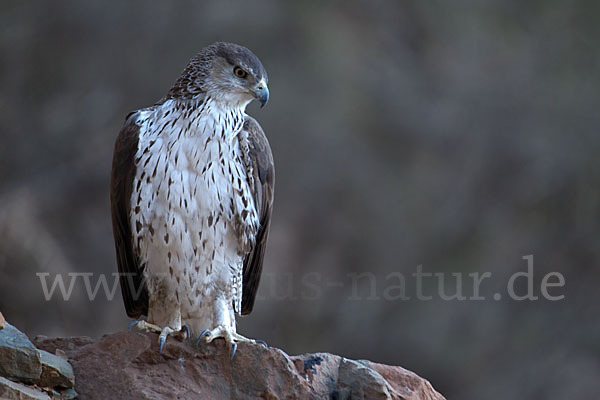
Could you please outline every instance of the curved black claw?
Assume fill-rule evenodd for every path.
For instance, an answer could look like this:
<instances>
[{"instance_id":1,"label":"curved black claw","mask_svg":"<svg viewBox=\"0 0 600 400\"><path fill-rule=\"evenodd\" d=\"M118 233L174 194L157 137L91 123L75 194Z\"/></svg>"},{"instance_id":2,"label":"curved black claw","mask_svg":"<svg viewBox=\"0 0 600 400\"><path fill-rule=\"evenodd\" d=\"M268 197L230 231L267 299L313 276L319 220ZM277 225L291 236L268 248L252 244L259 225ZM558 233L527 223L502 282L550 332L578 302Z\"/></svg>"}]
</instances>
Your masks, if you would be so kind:
<instances>
[{"instance_id":1,"label":"curved black claw","mask_svg":"<svg viewBox=\"0 0 600 400\"><path fill-rule=\"evenodd\" d=\"M257 342L255 343L261 344L265 346L265 348L268 348L269 347L267 343L263 340L258 340L260 339L254 341Z\"/></svg>"},{"instance_id":2,"label":"curved black claw","mask_svg":"<svg viewBox=\"0 0 600 400\"><path fill-rule=\"evenodd\" d=\"M234 357L237 349L237 344L234 342L232 342L232 350L231 359L232 361Z\"/></svg>"},{"instance_id":3,"label":"curved black claw","mask_svg":"<svg viewBox=\"0 0 600 400\"><path fill-rule=\"evenodd\" d=\"M210 330L207 329L203 331L198 338L197 340L196 338L195 344L198 345L202 342L201 341L206 335L210 333Z\"/></svg>"},{"instance_id":4,"label":"curved black claw","mask_svg":"<svg viewBox=\"0 0 600 400\"><path fill-rule=\"evenodd\" d=\"M164 346L166 341L166 337L160 336L160 349L159 354L161 354L162 356Z\"/></svg>"},{"instance_id":5,"label":"curved black claw","mask_svg":"<svg viewBox=\"0 0 600 400\"><path fill-rule=\"evenodd\" d=\"M190 329L188 325L185 325L181 328L184 329L185 329L187 336L185 337L189 340L191 340L191 333Z\"/></svg>"}]
</instances>

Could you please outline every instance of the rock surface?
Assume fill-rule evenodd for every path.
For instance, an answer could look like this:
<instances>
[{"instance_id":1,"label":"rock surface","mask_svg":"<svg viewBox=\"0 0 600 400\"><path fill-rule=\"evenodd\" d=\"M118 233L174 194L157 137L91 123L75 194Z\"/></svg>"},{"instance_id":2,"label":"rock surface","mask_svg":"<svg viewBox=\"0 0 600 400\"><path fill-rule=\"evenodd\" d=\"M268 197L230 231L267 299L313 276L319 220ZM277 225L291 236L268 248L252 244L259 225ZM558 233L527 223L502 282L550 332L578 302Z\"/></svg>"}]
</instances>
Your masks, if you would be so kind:
<instances>
[{"instance_id":1,"label":"rock surface","mask_svg":"<svg viewBox=\"0 0 600 400\"><path fill-rule=\"evenodd\" d=\"M50 397L46 394L40 391L18 383L14 382L3 377L0 377L0 398L8 400L50 400Z\"/></svg>"},{"instance_id":2,"label":"rock surface","mask_svg":"<svg viewBox=\"0 0 600 400\"><path fill-rule=\"evenodd\" d=\"M30 341L27 336L10 324L6 323L5 328L0 331L0 375L13 380L26 383L35 383L39 380L42 370L40 354Z\"/></svg>"},{"instance_id":3,"label":"rock surface","mask_svg":"<svg viewBox=\"0 0 600 400\"><path fill-rule=\"evenodd\" d=\"M4 329L5 325L5 323L6 323L4 318L1 312L0 313L0 330Z\"/></svg>"},{"instance_id":4,"label":"rock surface","mask_svg":"<svg viewBox=\"0 0 600 400\"><path fill-rule=\"evenodd\" d=\"M77 393L73 390L74 382L73 369L66 359L66 353L63 358L35 348L27 336L6 322L4 329L0 330L0 399L17 399L21 400L42 399L56 399L67 400L77 398ZM61 349L56 352L61 353Z\"/></svg>"},{"instance_id":5,"label":"rock surface","mask_svg":"<svg viewBox=\"0 0 600 400\"><path fill-rule=\"evenodd\" d=\"M289 356L279 349L243 343L239 345L234 359L230 360L229 351L223 340L217 339L213 343L196 348L190 344L168 339L162 356L158 353L157 335L148 333L120 332L106 335L97 343L88 338L64 338L52 339L41 337L35 340L37 347L52 353L63 350L73 367L76 378L75 389L83 399L127 398L132 399L161 399L166 398L189 399L312 399L355 399L444 400L442 396L434 390L428 381L405 369L366 361L356 361L325 353L294 356Z\"/></svg>"},{"instance_id":6,"label":"rock surface","mask_svg":"<svg viewBox=\"0 0 600 400\"><path fill-rule=\"evenodd\" d=\"M63 388L74 388L74 376L72 367L66 360L43 350L38 350L41 356L42 372L38 384L43 387L47 387L54 388L58 387Z\"/></svg>"}]
</instances>

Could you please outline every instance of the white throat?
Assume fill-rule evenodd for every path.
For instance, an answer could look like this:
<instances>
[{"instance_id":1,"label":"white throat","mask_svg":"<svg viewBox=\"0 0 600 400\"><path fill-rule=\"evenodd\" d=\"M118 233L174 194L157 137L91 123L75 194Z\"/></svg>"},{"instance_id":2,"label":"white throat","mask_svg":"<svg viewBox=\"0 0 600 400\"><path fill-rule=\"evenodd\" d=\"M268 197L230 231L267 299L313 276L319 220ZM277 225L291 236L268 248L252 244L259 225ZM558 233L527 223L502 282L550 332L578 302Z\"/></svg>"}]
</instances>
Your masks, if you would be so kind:
<instances>
[{"instance_id":1,"label":"white throat","mask_svg":"<svg viewBox=\"0 0 600 400\"><path fill-rule=\"evenodd\" d=\"M247 103L234 105L230 103L216 100L208 96L201 96L191 99L169 99L154 109L141 112L138 119L138 124L142 125L147 121L151 113L155 113L154 118L149 119L156 121L156 127L148 129L162 136L167 136L171 139L186 137L217 135L231 141L242 129L246 114L245 109Z\"/></svg>"}]
</instances>

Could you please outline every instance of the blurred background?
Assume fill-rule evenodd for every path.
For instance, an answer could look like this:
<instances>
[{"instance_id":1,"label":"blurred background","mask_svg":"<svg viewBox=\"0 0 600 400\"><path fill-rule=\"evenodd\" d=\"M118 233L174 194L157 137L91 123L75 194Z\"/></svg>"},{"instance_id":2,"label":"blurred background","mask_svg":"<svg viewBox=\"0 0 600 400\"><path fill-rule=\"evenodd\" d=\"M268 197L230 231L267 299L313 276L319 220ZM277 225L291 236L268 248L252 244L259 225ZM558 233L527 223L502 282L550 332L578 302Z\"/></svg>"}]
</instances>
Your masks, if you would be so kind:
<instances>
[{"instance_id":1,"label":"blurred background","mask_svg":"<svg viewBox=\"0 0 600 400\"><path fill-rule=\"evenodd\" d=\"M69 302L56 294L46 302L38 272L49 272L49 285L57 274L92 271L96 275L116 272L108 193L113 143L127 113L161 99L195 52L218 39L243 44L255 51L269 72L271 101L263 110L252 104L247 112L257 118L269 136L277 173L275 210L259 300L252 315L239 321L239 331L293 354L322 351L403 366L427 378L447 399L593 399L600 393L599 240L600 202L600 85L600 4L592 1L392 1L114 2L76 0L59 2L3 1L0 7L0 307L7 320L30 335L100 335L128 328L119 288L111 302L102 292L91 302L82 280L76 281ZM560 272L566 286L549 290L564 300L514 301L505 296L509 276L527 269L526 255L534 255L534 289L537 296L545 273ZM473 295L469 273L492 273L481 287L482 301L443 301L432 279L422 291L433 296L431 301L416 300L413 275L420 264L425 272L445 273L445 292L456 292L455 276L462 273L465 296ZM408 300L390 299L384 291L399 282L389 274L405 275ZM527 291L527 284L519 279L517 293Z\"/></svg>"}]
</instances>

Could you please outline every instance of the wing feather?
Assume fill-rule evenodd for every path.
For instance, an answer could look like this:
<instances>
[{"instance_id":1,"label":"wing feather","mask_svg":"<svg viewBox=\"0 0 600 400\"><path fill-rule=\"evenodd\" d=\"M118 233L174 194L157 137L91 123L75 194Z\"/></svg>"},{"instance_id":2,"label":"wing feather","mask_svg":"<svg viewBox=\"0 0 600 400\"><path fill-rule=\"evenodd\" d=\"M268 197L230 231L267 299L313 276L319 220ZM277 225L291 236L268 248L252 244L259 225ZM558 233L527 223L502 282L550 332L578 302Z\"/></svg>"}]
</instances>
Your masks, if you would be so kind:
<instances>
[{"instance_id":1,"label":"wing feather","mask_svg":"<svg viewBox=\"0 0 600 400\"><path fill-rule=\"evenodd\" d=\"M144 265L140 266L139 258L134 246L130 219L131 211L131 200L132 188L136 170L135 159L138 144L140 127L135 124L135 114L131 113L127 118L124 126L120 132L115 144L111 176L110 194L112 221L121 289L128 317L137 318L148 313L148 291L143 276Z\"/></svg>"},{"instance_id":2,"label":"wing feather","mask_svg":"<svg viewBox=\"0 0 600 400\"><path fill-rule=\"evenodd\" d=\"M247 132L249 144L249 160L251 164L254 177L253 195L260 222L260 227L256 237L255 244L249 254L245 257L243 271L242 310L242 315L247 315L252 311L259 284L270 225L273 201L274 181L274 164L271 150L265 134L259 124L252 117L246 117L243 129Z\"/></svg>"}]
</instances>

